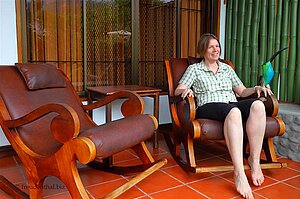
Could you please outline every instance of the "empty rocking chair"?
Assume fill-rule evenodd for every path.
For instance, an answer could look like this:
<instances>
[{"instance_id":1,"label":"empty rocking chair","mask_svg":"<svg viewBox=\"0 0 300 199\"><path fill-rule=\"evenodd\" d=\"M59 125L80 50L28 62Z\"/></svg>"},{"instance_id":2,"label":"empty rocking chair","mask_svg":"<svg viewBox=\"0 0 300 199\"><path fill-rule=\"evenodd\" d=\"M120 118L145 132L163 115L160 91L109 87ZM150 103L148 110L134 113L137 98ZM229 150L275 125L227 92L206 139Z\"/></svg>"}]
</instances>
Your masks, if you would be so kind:
<instances>
[{"instance_id":1,"label":"empty rocking chair","mask_svg":"<svg viewBox=\"0 0 300 199\"><path fill-rule=\"evenodd\" d=\"M131 180L107 195L106 198L115 198L167 163L165 159L155 162L148 150L144 141L152 136L158 125L157 120L151 115L143 114L144 106L142 98L134 93L127 91L121 91L88 105L83 105L67 77L53 65L45 64L18 64L14 66L0 66L0 124L7 138L21 160L25 170L29 186L34 188L29 190L30 198L42 198L43 189L39 189L47 176L56 176L65 184L73 198L89 198L81 181L76 164L77 160L83 164L89 164L96 168L120 174L132 172L144 171ZM127 98L121 108L124 118L98 126L92 121L87 112L107 104L119 98ZM111 157L115 154L127 149L133 149L141 160L143 164L130 167L120 167L114 166ZM23 195L15 192L15 197ZM9 194L13 192L6 189Z\"/></svg>"}]
</instances>

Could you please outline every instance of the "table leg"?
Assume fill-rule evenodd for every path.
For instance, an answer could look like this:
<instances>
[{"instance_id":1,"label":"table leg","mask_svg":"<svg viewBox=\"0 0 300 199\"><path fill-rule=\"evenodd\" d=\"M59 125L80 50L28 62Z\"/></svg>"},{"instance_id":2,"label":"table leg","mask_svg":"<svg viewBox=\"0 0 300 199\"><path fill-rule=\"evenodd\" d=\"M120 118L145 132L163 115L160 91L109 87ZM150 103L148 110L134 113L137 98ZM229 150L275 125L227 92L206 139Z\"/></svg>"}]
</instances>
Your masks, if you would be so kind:
<instances>
[{"instance_id":1,"label":"table leg","mask_svg":"<svg viewBox=\"0 0 300 199\"><path fill-rule=\"evenodd\" d=\"M106 104L105 108L106 114L105 112L106 120L106 124L112 121L112 105L113 104L110 103ZM113 156L109 156L109 157L103 159L104 166L105 165L109 167L113 165Z\"/></svg>"},{"instance_id":2,"label":"table leg","mask_svg":"<svg viewBox=\"0 0 300 199\"><path fill-rule=\"evenodd\" d=\"M112 120L112 104L110 103L106 105L106 123L113 121Z\"/></svg>"},{"instance_id":3,"label":"table leg","mask_svg":"<svg viewBox=\"0 0 300 199\"><path fill-rule=\"evenodd\" d=\"M157 119L159 125L159 92L156 92L154 98L154 115ZM157 149L158 147L158 129L154 132L153 139L153 148Z\"/></svg>"},{"instance_id":4,"label":"table leg","mask_svg":"<svg viewBox=\"0 0 300 199\"><path fill-rule=\"evenodd\" d=\"M90 92L88 92L88 97L87 102L88 104L92 104L93 102ZM93 121L93 110L89 110L88 113L88 114Z\"/></svg>"}]
</instances>

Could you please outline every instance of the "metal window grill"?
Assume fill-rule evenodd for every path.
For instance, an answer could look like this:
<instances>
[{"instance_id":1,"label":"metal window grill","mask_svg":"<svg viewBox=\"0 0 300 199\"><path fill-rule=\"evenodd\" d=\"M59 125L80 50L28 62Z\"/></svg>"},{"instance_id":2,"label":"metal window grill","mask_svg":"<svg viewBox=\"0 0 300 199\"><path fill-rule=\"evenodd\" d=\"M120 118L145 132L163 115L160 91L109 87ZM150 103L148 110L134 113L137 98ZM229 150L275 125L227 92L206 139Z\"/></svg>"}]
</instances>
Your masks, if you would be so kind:
<instances>
[{"instance_id":1,"label":"metal window grill","mask_svg":"<svg viewBox=\"0 0 300 199\"><path fill-rule=\"evenodd\" d=\"M207 30L203 16L209 13L204 11L208 1L188 0L177 1L173 0L139 0L139 36L132 38L132 0L64 0L60 1L26 0L26 9L28 62L50 62L55 64L64 71L71 80L77 91L84 91L85 86L113 85L132 84L134 77L139 85L152 86L167 89L167 80L164 65L164 60L176 56L176 42L181 47L188 46L187 53L181 53L181 57L191 54L189 49L195 48L197 38L203 30ZM176 2L181 2L179 11L183 17L187 12L189 16L185 18L185 24L193 24L187 26L189 30L193 25L193 31L185 33L187 27L178 32L177 25L178 10ZM138 52L138 64L133 66L132 59L133 52ZM132 41L139 42L138 49L132 49ZM196 17L199 21L192 19Z\"/></svg>"},{"instance_id":2,"label":"metal window grill","mask_svg":"<svg viewBox=\"0 0 300 199\"><path fill-rule=\"evenodd\" d=\"M87 43L87 86L112 85L130 84L131 60L131 12L130 1L87 1L87 35L86 39Z\"/></svg>"},{"instance_id":3,"label":"metal window grill","mask_svg":"<svg viewBox=\"0 0 300 199\"><path fill-rule=\"evenodd\" d=\"M175 53L174 43L175 39L175 19L176 13L174 0L167 3L160 1L152 2L154 1L141 1L140 4L140 11L139 15L140 19L140 47L139 76L139 84L144 85L158 87L163 88L165 91L167 86L167 81L166 74L164 66L164 60L169 58L174 57Z\"/></svg>"}]
</instances>

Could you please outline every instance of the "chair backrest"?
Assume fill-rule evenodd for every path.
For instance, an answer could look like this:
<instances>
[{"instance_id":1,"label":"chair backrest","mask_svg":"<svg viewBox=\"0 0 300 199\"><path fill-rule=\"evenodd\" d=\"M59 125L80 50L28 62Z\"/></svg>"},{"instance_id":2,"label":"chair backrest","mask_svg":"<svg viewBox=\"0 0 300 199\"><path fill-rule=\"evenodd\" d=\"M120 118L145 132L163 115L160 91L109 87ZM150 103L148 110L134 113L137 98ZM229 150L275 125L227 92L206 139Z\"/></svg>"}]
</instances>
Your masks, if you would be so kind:
<instances>
[{"instance_id":1,"label":"chair backrest","mask_svg":"<svg viewBox=\"0 0 300 199\"><path fill-rule=\"evenodd\" d=\"M175 96L175 90L177 86L180 79L189 65L196 63L198 63L203 59L189 56L188 58L173 58L169 60L165 60L165 65L167 73L168 84L169 90L169 102L172 119L176 126L180 127L182 124L183 118L181 117L186 117L188 113L183 111L184 107L186 103L184 100L179 102L173 103L173 101L171 98ZM221 59L219 59L220 61L225 63L229 65L234 69L233 64L229 61ZM178 115L178 111L180 112Z\"/></svg>"},{"instance_id":2,"label":"chair backrest","mask_svg":"<svg viewBox=\"0 0 300 199\"><path fill-rule=\"evenodd\" d=\"M78 115L80 122L80 131L91 127L95 125L90 119L87 114L83 109L79 98L70 82L63 73L55 68L56 72L55 74L49 73L45 76L41 76L38 72L34 77L34 72L29 74L27 73L21 73L17 66L0 66L0 109L1 113L0 118L7 117L4 119L16 119L29 113L40 106L51 103L63 103L72 107ZM18 128L16 132L17 132L22 140L30 149L43 155L48 155L53 153L60 148L61 144L54 139L51 134L50 127L51 120L58 114L52 113L31 123ZM46 82L50 80L56 85L57 79L55 78L60 78L65 86L61 87L53 87L30 90L28 86L31 80L36 80L37 77ZM32 79L26 82L25 79L26 74ZM36 65L40 67L45 67L42 65Z\"/></svg>"},{"instance_id":3,"label":"chair backrest","mask_svg":"<svg viewBox=\"0 0 300 199\"><path fill-rule=\"evenodd\" d=\"M177 86L180 79L187 68L188 66L192 64L201 62L202 59L189 56L188 58L173 58L170 60L166 60L165 63L166 68L167 72L168 83L169 89L169 94L170 96L174 96L174 92ZM232 62L226 60L220 59L219 58L220 61L229 65L234 69Z\"/></svg>"},{"instance_id":4,"label":"chair backrest","mask_svg":"<svg viewBox=\"0 0 300 199\"><path fill-rule=\"evenodd\" d=\"M165 61L165 66L166 66L168 82L169 90L169 96L174 96L174 92L177 86L180 79L187 68L189 66L188 59L184 58L172 58L170 61L168 60Z\"/></svg>"}]
</instances>

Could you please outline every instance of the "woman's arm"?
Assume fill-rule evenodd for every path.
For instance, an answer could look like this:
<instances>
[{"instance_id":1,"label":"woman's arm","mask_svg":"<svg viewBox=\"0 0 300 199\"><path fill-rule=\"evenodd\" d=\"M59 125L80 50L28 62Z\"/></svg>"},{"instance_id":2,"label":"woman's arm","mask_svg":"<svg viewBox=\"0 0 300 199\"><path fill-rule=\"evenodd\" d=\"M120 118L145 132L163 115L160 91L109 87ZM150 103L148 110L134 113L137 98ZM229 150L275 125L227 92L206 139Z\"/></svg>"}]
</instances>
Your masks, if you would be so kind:
<instances>
[{"instance_id":1,"label":"woman's arm","mask_svg":"<svg viewBox=\"0 0 300 199\"><path fill-rule=\"evenodd\" d=\"M193 97L194 95L192 90L188 88L183 84L180 83L175 90L175 96L176 96L181 94L181 97L184 98L187 96L189 96Z\"/></svg>"},{"instance_id":2,"label":"woman's arm","mask_svg":"<svg viewBox=\"0 0 300 199\"><path fill-rule=\"evenodd\" d=\"M255 93L257 93L258 97L260 97L260 93L263 92L264 92L265 96L267 96L267 94L272 95L273 95L273 94L269 87L265 87L257 86L249 88L247 88L243 85L239 86L233 88L234 92L238 94L241 97L247 97Z\"/></svg>"}]
</instances>

